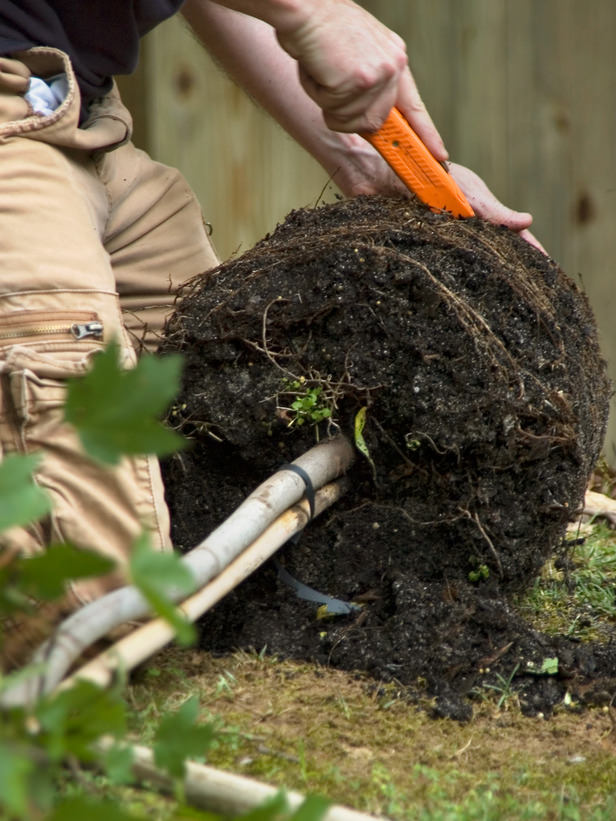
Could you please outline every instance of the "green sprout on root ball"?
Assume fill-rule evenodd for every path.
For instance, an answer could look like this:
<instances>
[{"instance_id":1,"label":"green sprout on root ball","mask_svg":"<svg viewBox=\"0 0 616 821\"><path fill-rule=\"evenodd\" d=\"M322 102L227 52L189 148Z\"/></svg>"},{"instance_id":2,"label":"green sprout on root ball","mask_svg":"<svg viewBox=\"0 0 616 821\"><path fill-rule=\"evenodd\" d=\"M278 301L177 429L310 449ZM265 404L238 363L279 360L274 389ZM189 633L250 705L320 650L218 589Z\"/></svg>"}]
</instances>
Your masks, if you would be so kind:
<instances>
[{"instance_id":1,"label":"green sprout on root ball","mask_svg":"<svg viewBox=\"0 0 616 821\"><path fill-rule=\"evenodd\" d=\"M469 581L476 583L482 580L488 580L490 573L488 566L485 564L480 564L476 569L469 572L468 577Z\"/></svg>"},{"instance_id":2,"label":"green sprout on root ball","mask_svg":"<svg viewBox=\"0 0 616 821\"><path fill-rule=\"evenodd\" d=\"M331 408L324 404L322 398L322 387L319 386L311 387L306 386L302 380L294 380L287 385L287 390L295 393L295 398L289 407L293 414L288 426L292 427L293 425L300 426L306 423L316 425L325 420L331 418L332 412Z\"/></svg>"}]
</instances>

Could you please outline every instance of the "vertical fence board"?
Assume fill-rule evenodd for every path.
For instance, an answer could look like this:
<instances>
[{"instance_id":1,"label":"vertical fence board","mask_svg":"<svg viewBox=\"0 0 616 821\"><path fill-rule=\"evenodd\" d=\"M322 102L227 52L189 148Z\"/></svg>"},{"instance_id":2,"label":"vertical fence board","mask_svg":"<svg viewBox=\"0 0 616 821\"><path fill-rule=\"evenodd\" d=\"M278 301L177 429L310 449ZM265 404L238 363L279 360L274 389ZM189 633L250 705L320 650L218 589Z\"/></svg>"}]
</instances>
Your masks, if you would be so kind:
<instances>
[{"instance_id":1,"label":"vertical fence board","mask_svg":"<svg viewBox=\"0 0 616 821\"><path fill-rule=\"evenodd\" d=\"M425 103L447 145L456 141L457 129L456 107L455 103L457 91L457 63L453 60L451 51L455 41L455 11L456 0L441 0L437 3L432 0L414 0L408 3L395 2L386 5L382 2L362 3L373 13L401 35L406 42L410 66Z\"/></svg>"},{"instance_id":2,"label":"vertical fence board","mask_svg":"<svg viewBox=\"0 0 616 821\"><path fill-rule=\"evenodd\" d=\"M186 176L200 200L205 218L212 226L214 242L220 255L225 258L232 253L246 250L279 222L293 208L316 203L328 180L326 172L214 65L180 18L174 18L153 31L146 39L143 50L145 70L149 78L147 93L152 125L149 131L148 148L157 159L180 169ZM335 188L330 185L327 194L332 197Z\"/></svg>"},{"instance_id":3,"label":"vertical fence board","mask_svg":"<svg viewBox=\"0 0 616 821\"><path fill-rule=\"evenodd\" d=\"M616 6L608 0L599 0L588 6L569 0L520 0L510 10L509 31L512 59L509 88L510 144L513 157L510 173L510 191L519 204L526 189L527 207L535 213L536 230L550 252L570 275L578 279L587 293L598 322L603 352L608 360L611 379L616 379L616 324L613 320L614 306L614 284L611 270L616 259L616 233L612 230L616 211L616 59L613 47L613 35L616 30ZM613 402L605 453L612 462L616 462L616 406Z\"/></svg>"}]
</instances>

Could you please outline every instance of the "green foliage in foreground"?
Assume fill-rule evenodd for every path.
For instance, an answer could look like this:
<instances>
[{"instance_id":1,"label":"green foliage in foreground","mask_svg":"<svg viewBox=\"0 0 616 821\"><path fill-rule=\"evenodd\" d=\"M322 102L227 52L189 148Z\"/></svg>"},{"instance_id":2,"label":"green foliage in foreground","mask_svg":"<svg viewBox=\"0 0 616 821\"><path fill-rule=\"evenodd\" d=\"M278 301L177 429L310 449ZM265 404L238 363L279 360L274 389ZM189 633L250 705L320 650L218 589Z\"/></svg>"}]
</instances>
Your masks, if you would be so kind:
<instances>
[{"instance_id":1,"label":"green foliage in foreground","mask_svg":"<svg viewBox=\"0 0 616 821\"><path fill-rule=\"evenodd\" d=\"M135 545L131 554L130 569L132 582L141 592L148 602L153 612L168 621L175 631L177 640L183 645L191 645L196 639L196 629L176 607L168 599L167 593L170 585L188 595L193 590L193 576L189 569L179 560L178 556L172 553L162 553L151 550L147 536L142 535Z\"/></svg>"},{"instance_id":2,"label":"green foliage in foreground","mask_svg":"<svg viewBox=\"0 0 616 821\"><path fill-rule=\"evenodd\" d=\"M128 709L118 682L110 691L83 680L69 688L39 698L26 708L0 709L0 821L139 821L149 816L138 809L123 806L113 791L133 782L133 751L126 739ZM65 412L67 420L76 426L86 452L99 463L114 464L125 454L143 453L166 454L182 446L182 439L162 425L158 418L176 393L181 365L177 357L143 357L135 369L126 371L119 366L117 345L113 344L96 358L88 375L69 384ZM27 619L34 613L33 601L52 601L62 596L69 581L103 574L112 569L112 563L83 546L56 543L40 556L28 559L0 551L0 616ZM131 579L148 601L153 611L171 622L181 643L190 644L195 638L194 627L182 617L166 595L170 587L189 593L193 583L191 574L176 555L153 552L144 533L135 544L130 563ZM189 697L178 710L164 712L152 732L155 764L175 781L177 795L181 796L186 756L204 760L216 735L212 724L199 722L197 700ZM14 455L0 463L0 531L35 522L50 511L50 499L32 480L38 457ZM245 816L252 821L320 821L328 805L322 798L310 797L293 813L282 790L273 800ZM0 678L0 698L15 682L41 674L41 663ZM108 797L89 789L84 765L101 771ZM184 807L181 818L214 821L218 816ZM71 770L79 775L75 785L65 775Z\"/></svg>"},{"instance_id":3,"label":"green foliage in foreground","mask_svg":"<svg viewBox=\"0 0 616 821\"><path fill-rule=\"evenodd\" d=\"M82 682L51 697L41 697L29 709L13 709L0 712L0 808L9 818L27 821L48 815L57 821L78 818L130 819L134 816L78 796L62 802L55 786L68 760L91 764L97 759L111 781L126 781L130 776L130 753L123 745L98 754L93 745L104 734L121 741L126 731L126 708L119 690L106 692L92 684ZM66 415L76 425L87 451L99 461L115 463L123 453L147 452L164 453L178 446L178 437L163 427L157 418L176 391L179 377L179 360L145 357L133 371L124 371L119 368L117 345L112 345L97 358L89 374L69 386ZM114 565L96 553L67 544L55 544L41 555L27 559L5 553L0 555L0 616L27 619L34 609L32 601L52 601L62 596L68 581L107 573ZM35 456L11 455L0 463L0 531L34 522L50 511L50 499L31 479L39 459ZM145 537L140 540L133 561L133 577L153 606L183 631L186 641L193 637L164 596L165 584L190 585L186 570L173 555L158 556L149 549ZM0 694L18 680L39 674L39 667L31 667L0 679ZM185 730L181 715L166 718L167 731L181 738Z\"/></svg>"},{"instance_id":4,"label":"green foliage in foreground","mask_svg":"<svg viewBox=\"0 0 616 821\"><path fill-rule=\"evenodd\" d=\"M162 426L158 418L166 409L178 391L182 360L177 356L163 357L143 356L134 369L125 370L120 366L118 344L113 342L107 349L98 355L90 372L80 379L70 381L65 410L66 419L77 428L84 447L93 458L103 463L116 464L123 454L167 454L179 449L184 440L175 432Z\"/></svg>"},{"instance_id":5,"label":"green foliage in foreground","mask_svg":"<svg viewBox=\"0 0 616 821\"><path fill-rule=\"evenodd\" d=\"M15 526L22 526L39 519L51 509L51 502L45 493L32 482L32 473L38 461L38 457L33 455L27 456L11 455L4 458L0 465L0 532Z\"/></svg>"},{"instance_id":6,"label":"green foliage in foreground","mask_svg":"<svg viewBox=\"0 0 616 821\"><path fill-rule=\"evenodd\" d=\"M519 740L519 751L507 754L505 735L508 722L515 724L513 699L507 699L507 679L496 693L488 728L495 729L501 748L487 755L489 731L476 725L467 729L436 722L397 696L376 697L372 689L362 709L334 681L320 702L310 705L308 722L300 723L298 712L306 692L326 688L325 675L302 690L292 689L301 680L295 670L268 684L262 679L278 665L259 658L260 670L243 684L238 671L225 671L211 680L212 697L177 672L166 684L153 667L150 678L159 688L157 697L145 698L139 710L128 709L119 683L108 692L86 682L36 701L30 708L0 711L0 821L184 821L219 818L186 806L181 782L186 755L234 770L244 760L252 761L250 775L303 790L317 791L370 812L383 813L397 820L446 821L520 819L591 819L603 821L616 817L616 763L598 753L557 761L544 734L545 749L533 758ZM175 390L179 364L150 358L134 375L120 370L114 348L97 358L92 373L70 386L68 415L81 432L82 440L95 459L113 463L125 452L167 452L178 444L157 418ZM558 631L582 638L601 635L601 624L614 622L616 569L613 534L598 527L582 544L573 546L564 564L552 564L519 608ZM0 553L0 616L28 613L31 599L53 601L69 580L107 572L109 564L92 552L70 545L53 545L43 556L25 561ZM136 543L131 569L133 580L159 613L169 619L187 643L193 634L164 594L170 584L188 589L191 582L176 557L151 553L144 537ZM34 521L49 511L49 501L31 479L36 458L13 456L0 463L0 530ZM152 743L156 763L175 781L175 798L169 801L133 787L132 750L126 741L127 727ZM283 792L245 817L252 821L320 821L328 803L313 795L292 814ZM284 716L291 716L292 747L280 757L254 752L255 723L271 749L283 743ZM267 704L262 710L237 712L235 694L254 685L267 690ZM318 403L313 394L294 410L313 422ZM223 718L202 708L208 698L217 699L233 712ZM344 765L367 750L369 757L361 770L342 776ZM19 676L39 674L39 667L0 679L0 694ZM540 725L516 724L517 739L539 732ZM169 688L168 705L158 705L165 683ZM103 749L97 742L102 734L112 741ZM557 658L543 661L557 669ZM467 749L472 764L463 766ZM277 714L274 703L284 697Z\"/></svg>"}]
</instances>

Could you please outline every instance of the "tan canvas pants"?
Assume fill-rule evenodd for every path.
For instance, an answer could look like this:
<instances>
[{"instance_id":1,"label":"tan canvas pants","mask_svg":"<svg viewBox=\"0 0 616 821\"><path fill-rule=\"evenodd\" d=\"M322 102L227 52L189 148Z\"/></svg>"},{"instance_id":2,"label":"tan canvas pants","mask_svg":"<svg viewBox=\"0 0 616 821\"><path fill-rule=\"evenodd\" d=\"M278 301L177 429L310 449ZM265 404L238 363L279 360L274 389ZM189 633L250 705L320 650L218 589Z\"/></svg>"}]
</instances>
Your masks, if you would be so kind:
<instances>
[{"instance_id":1,"label":"tan canvas pants","mask_svg":"<svg viewBox=\"0 0 616 821\"><path fill-rule=\"evenodd\" d=\"M158 463L152 457L127 458L116 468L96 466L83 452L75 432L62 420L65 379L85 372L92 356L115 335L121 340L126 365L131 366L143 340L152 345L173 302L174 290L181 281L213 267L218 261L207 236L195 197L179 172L154 162L130 143L131 119L115 90L92 107L88 122L78 128L80 97L67 56L50 48L37 48L16 56L35 74L43 77L66 71L69 81L68 97L51 116L31 115L17 121L0 121L0 459L10 453L40 453L43 457L35 479L52 496L53 513L46 521L0 535L0 544L32 555L53 541L69 540L80 546L94 549L117 560L121 570L110 579L78 583L74 592L83 602L120 583L132 541L145 525L158 549L169 548L169 524ZM74 328L84 328L84 337L79 339Z\"/></svg>"}]
</instances>

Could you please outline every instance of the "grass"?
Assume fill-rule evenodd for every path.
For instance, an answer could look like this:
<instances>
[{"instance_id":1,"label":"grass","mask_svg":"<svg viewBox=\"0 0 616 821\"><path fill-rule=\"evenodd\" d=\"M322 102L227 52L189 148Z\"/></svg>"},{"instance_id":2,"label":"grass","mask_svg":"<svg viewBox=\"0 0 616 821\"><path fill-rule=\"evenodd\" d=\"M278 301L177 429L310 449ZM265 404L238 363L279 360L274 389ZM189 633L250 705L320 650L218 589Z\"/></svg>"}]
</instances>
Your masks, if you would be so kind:
<instances>
[{"instance_id":1,"label":"grass","mask_svg":"<svg viewBox=\"0 0 616 821\"><path fill-rule=\"evenodd\" d=\"M179 707L190 695L198 695L201 721L215 726L215 741L208 754L208 764L274 785L325 796L333 802L398 821L439 821L545 819L611 821L616 815L616 715L612 706L581 710L575 705L561 705L550 719L522 717L507 675L481 694L472 721L466 724L429 717L430 702L410 698L403 689L391 684L383 685L362 674L354 674L242 652L223 657L172 647L161 653L134 675L126 693L131 709L131 732L136 742L149 743L160 716ZM566 633L583 640L605 636L616 618L613 590L616 580L616 536L602 524L593 524L584 532L584 541L570 546L563 556L548 565L531 590L516 603L521 612L543 630ZM97 775L83 774L90 791L110 797L151 821L179 821L202 816L187 810L178 802L135 787L113 787Z\"/></svg>"},{"instance_id":2,"label":"grass","mask_svg":"<svg viewBox=\"0 0 616 821\"><path fill-rule=\"evenodd\" d=\"M603 523L582 525L569 532L570 541L561 554L548 562L530 590L517 600L516 604L521 614L545 633L566 635L583 641L603 639L609 634L616 622L616 539L613 531Z\"/></svg>"},{"instance_id":3,"label":"grass","mask_svg":"<svg viewBox=\"0 0 616 821\"><path fill-rule=\"evenodd\" d=\"M217 740L208 757L211 765L300 791L323 794L335 802L394 819L424 819L613 818L616 808L612 795L616 781L616 744L610 710L598 709L580 714L563 706L551 720L522 718L513 699L489 698L480 703L469 725L429 717L424 705L410 704L404 693L392 686L380 687L366 677L242 653L218 659L192 651L170 650L158 657L156 677L144 673L130 686L131 698L139 709L134 716L133 730L143 738L148 736L148 719L178 705L192 693L199 693L203 722L213 722L218 729ZM234 677L232 692L217 686L221 675Z\"/></svg>"}]
</instances>

